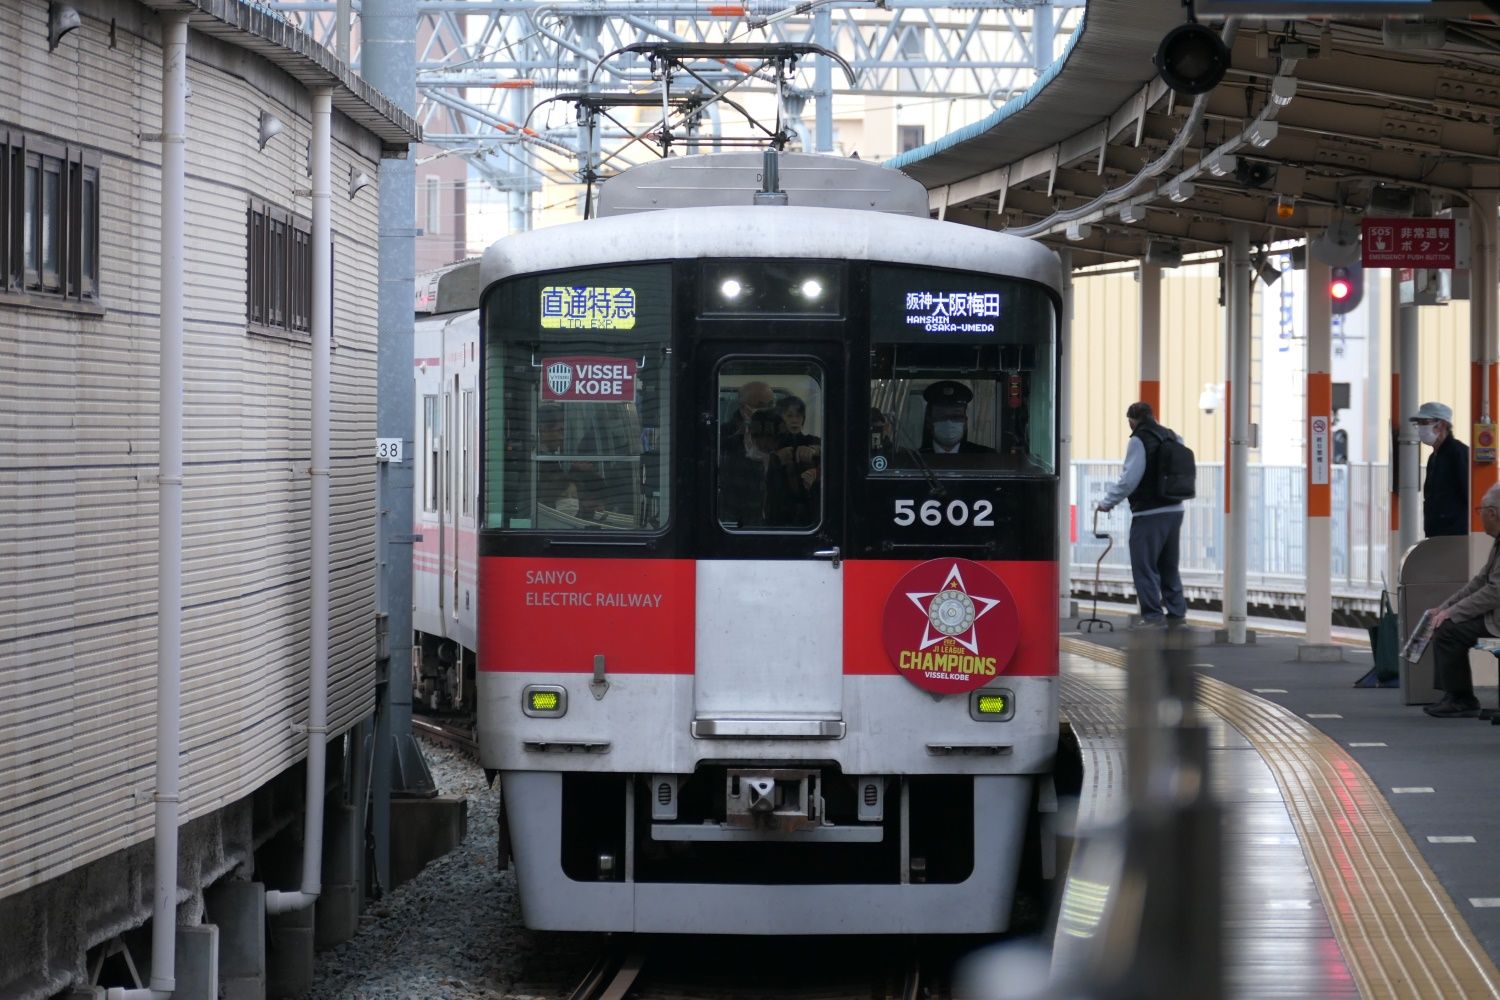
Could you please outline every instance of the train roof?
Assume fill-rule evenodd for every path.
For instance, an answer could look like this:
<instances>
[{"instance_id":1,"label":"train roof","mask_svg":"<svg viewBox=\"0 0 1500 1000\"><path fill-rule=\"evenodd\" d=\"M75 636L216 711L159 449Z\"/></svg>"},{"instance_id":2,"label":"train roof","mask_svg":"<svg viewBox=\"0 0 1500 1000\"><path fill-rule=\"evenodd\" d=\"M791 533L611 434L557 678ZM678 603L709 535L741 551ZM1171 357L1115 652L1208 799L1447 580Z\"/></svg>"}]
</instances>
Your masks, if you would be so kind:
<instances>
[{"instance_id":1,"label":"train roof","mask_svg":"<svg viewBox=\"0 0 1500 1000\"><path fill-rule=\"evenodd\" d=\"M766 160L765 151L736 151L659 159L632 167L600 184L596 218L667 209L751 204L756 193L762 191ZM859 209L929 218L928 194L924 186L907 175L876 162L822 154L776 153L777 190L785 195L789 206Z\"/></svg>"},{"instance_id":2,"label":"train roof","mask_svg":"<svg viewBox=\"0 0 1500 1000\"><path fill-rule=\"evenodd\" d=\"M481 271L481 258L473 257L417 275L415 309L416 314L443 314L477 309L483 286Z\"/></svg>"},{"instance_id":3,"label":"train roof","mask_svg":"<svg viewBox=\"0 0 1500 1000\"><path fill-rule=\"evenodd\" d=\"M743 205L668 209L578 222L511 236L494 243L483 255L484 285L515 275L601 265L698 258L811 258L861 260L977 271L1038 282L1060 293L1063 272L1057 255L1039 242L958 224L866 210Z\"/></svg>"}]
</instances>

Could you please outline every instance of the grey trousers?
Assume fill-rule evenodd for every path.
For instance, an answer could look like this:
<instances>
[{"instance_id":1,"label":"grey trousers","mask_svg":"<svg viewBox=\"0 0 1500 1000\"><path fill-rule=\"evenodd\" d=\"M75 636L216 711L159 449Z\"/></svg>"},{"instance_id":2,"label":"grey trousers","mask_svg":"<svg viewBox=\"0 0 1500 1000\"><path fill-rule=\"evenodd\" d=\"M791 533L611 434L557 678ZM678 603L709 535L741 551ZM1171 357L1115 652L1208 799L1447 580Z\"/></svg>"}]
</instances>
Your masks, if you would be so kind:
<instances>
[{"instance_id":1,"label":"grey trousers","mask_svg":"<svg viewBox=\"0 0 1500 1000\"><path fill-rule=\"evenodd\" d=\"M1164 613L1181 618L1186 617L1186 605L1179 572L1179 539L1184 513L1179 510L1168 513L1150 514L1133 518L1130 525L1129 548L1133 578L1142 615L1146 619L1160 619Z\"/></svg>"}]
</instances>

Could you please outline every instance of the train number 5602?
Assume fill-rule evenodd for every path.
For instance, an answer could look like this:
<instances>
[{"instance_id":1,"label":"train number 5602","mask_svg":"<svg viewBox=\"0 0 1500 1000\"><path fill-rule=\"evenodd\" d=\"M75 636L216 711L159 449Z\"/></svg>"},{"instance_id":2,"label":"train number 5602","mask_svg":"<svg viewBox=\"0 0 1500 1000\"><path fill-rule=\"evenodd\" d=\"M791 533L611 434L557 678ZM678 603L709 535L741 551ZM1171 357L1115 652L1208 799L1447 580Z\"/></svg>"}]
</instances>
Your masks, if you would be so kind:
<instances>
[{"instance_id":1,"label":"train number 5602","mask_svg":"<svg viewBox=\"0 0 1500 1000\"><path fill-rule=\"evenodd\" d=\"M955 526L993 527L993 503L988 500L976 500L972 505L961 499L950 500L945 504L935 499L924 500L920 505L913 499L896 499L894 503L894 523L898 526L911 526L919 520L922 524L933 527L946 523Z\"/></svg>"}]
</instances>

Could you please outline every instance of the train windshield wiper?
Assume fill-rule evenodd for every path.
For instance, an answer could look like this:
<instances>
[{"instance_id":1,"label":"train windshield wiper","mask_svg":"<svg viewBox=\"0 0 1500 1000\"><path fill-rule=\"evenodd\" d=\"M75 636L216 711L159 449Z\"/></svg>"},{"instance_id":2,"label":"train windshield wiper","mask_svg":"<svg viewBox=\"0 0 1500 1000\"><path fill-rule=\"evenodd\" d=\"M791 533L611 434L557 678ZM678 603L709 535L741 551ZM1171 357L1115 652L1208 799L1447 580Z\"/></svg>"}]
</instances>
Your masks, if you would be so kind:
<instances>
[{"instance_id":1,"label":"train windshield wiper","mask_svg":"<svg viewBox=\"0 0 1500 1000\"><path fill-rule=\"evenodd\" d=\"M946 495L946 491L934 473L922 457L919 451L907 445L897 445L898 452L911 456L927 481L931 496L941 497Z\"/></svg>"}]
</instances>

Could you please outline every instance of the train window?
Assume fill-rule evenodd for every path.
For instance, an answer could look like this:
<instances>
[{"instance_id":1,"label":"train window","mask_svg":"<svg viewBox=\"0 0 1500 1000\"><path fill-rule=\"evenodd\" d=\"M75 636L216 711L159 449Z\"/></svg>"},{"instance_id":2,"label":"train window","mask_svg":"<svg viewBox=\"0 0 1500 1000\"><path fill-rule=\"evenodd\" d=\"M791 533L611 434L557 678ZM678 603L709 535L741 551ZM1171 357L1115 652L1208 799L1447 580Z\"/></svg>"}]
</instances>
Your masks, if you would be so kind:
<instances>
[{"instance_id":1,"label":"train window","mask_svg":"<svg viewBox=\"0 0 1500 1000\"><path fill-rule=\"evenodd\" d=\"M452 458L452 445L451 432L457 425L453 408L454 402L452 393L446 391L443 395L444 424L450 431L450 438L445 442L444 453L444 463L441 468L442 494L442 510L450 515L454 508L452 493L454 472Z\"/></svg>"},{"instance_id":2,"label":"train window","mask_svg":"<svg viewBox=\"0 0 1500 1000\"><path fill-rule=\"evenodd\" d=\"M485 300L486 348L483 395L485 447L482 463L485 527L527 531L661 531L671 515L669 406L672 390L670 269L665 265L635 265L572 271L517 279L495 287Z\"/></svg>"},{"instance_id":3,"label":"train window","mask_svg":"<svg viewBox=\"0 0 1500 1000\"><path fill-rule=\"evenodd\" d=\"M474 453L475 416L474 407L474 391L465 389L462 394L462 454L460 459L462 479L461 490L462 515L466 518L473 518L473 499L474 482L472 468Z\"/></svg>"},{"instance_id":4,"label":"train window","mask_svg":"<svg viewBox=\"0 0 1500 1000\"><path fill-rule=\"evenodd\" d=\"M721 528L732 531L811 531L822 521L821 453L824 436L824 376L820 365L803 361L773 361L761 357L726 361L717 371L718 445L716 480L716 513Z\"/></svg>"},{"instance_id":5,"label":"train window","mask_svg":"<svg viewBox=\"0 0 1500 1000\"><path fill-rule=\"evenodd\" d=\"M956 272L873 266L869 473L878 476L954 474L1052 475L1055 455L1055 307L1045 290L1030 284Z\"/></svg>"},{"instance_id":6,"label":"train window","mask_svg":"<svg viewBox=\"0 0 1500 1000\"><path fill-rule=\"evenodd\" d=\"M439 453L441 437L441 413L436 395L424 395L423 400L424 419L423 423L424 445L423 458L424 462L423 479L424 511L434 512L438 510Z\"/></svg>"}]
</instances>

